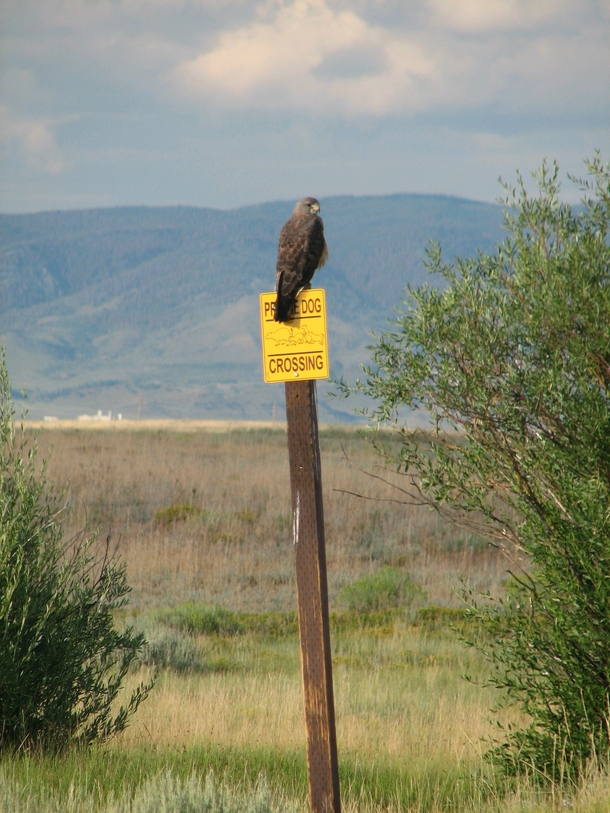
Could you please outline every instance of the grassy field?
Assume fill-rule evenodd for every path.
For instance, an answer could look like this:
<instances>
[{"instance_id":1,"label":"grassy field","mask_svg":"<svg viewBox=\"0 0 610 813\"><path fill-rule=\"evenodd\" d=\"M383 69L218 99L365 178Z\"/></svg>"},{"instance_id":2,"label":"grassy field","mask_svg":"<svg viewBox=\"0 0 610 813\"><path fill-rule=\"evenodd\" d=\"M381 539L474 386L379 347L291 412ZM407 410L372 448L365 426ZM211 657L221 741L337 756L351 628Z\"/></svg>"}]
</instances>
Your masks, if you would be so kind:
<instances>
[{"instance_id":1,"label":"grassy field","mask_svg":"<svg viewBox=\"0 0 610 813\"><path fill-rule=\"evenodd\" d=\"M234 610L259 612L296 609L288 461L284 430L189 431L59 430L39 431L40 456L50 456L49 476L59 484L69 482L66 534L74 533L86 525L112 538L128 567L133 606L141 610L193 600L222 605ZM483 542L443 524L430 510L356 498L341 490L382 498L397 496L359 469L375 472L380 460L355 431L328 430L321 433L325 516L330 599L333 605L342 586L387 564L407 569L428 594L428 602L444 606L459 606L458 579L462 574L479 588L497 590L506 574L503 558Z\"/></svg>"},{"instance_id":2,"label":"grassy field","mask_svg":"<svg viewBox=\"0 0 610 813\"><path fill-rule=\"evenodd\" d=\"M0 810L5 811L153 811L306 809L307 789L286 441L283 430L183 425L112 429L44 428L38 432L41 456L49 456L48 476L60 485L70 481L64 523L68 536L87 525L118 548L133 588L130 606L117 623L129 621L147 632L148 643L140 670L129 677L134 682L151 670L159 671L156 687L123 735L101 747L54 756L28 755L5 758L0 766ZM484 813L569 809L588 812L610 810L610 782L605 774L594 775L581 788L542 794L529 782L505 783L482 761L482 738L493 736L492 692L476 684L486 677L481 657L464 646L449 624L461 625L459 578L482 590L501 591L507 568L500 554L481 540L445 525L431 511L381 500L396 495L364 472L378 471L379 458L356 432L329 428L321 433L338 743L344 808L349 811L415 810ZM404 586L393 602L380 589L379 574ZM504 713L503 722L519 722L515 714Z\"/></svg>"}]
</instances>

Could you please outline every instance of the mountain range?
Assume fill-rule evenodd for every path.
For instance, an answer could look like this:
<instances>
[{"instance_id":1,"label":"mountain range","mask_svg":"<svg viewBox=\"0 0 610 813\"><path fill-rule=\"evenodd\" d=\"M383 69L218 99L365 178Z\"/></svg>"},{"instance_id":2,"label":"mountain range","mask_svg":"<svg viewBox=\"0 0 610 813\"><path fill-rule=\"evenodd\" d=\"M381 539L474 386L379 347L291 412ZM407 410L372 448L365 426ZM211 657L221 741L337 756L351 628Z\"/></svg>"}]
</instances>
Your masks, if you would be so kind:
<instances>
[{"instance_id":1,"label":"mountain range","mask_svg":"<svg viewBox=\"0 0 610 813\"><path fill-rule=\"evenodd\" d=\"M101 409L131 417L266 419L283 416L284 386L262 383L258 294L273 289L278 234L295 203L273 202L228 211L189 207L137 207L0 215L0 343L6 347L9 371L16 394L25 388L31 418L53 415L64 419ZM354 378L368 358L372 330L381 331L393 316L408 283L418 285L425 281L424 252L432 239L440 243L446 260L471 256L479 249L490 252L503 237L501 208L496 205L442 196L397 194L388 196L330 197L321 201L330 261L314 277L314 286L326 288L332 377ZM353 419L353 403L325 397L331 384L321 382L319 397L320 420L345 422Z\"/></svg>"}]
</instances>

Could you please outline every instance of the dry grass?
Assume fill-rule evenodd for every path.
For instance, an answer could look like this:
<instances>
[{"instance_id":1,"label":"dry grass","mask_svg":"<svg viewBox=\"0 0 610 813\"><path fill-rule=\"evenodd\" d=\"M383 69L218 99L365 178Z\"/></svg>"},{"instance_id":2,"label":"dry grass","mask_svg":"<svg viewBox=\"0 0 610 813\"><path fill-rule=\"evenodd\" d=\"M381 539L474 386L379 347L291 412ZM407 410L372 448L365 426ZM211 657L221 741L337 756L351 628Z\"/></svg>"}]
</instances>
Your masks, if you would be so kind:
<instances>
[{"instance_id":1,"label":"dry grass","mask_svg":"<svg viewBox=\"0 0 610 813\"><path fill-rule=\"evenodd\" d=\"M283 429L212 431L201 427L173 430L111 432L100 428L40 430L39 447L44 456L52 444L48 473L58 484L70 480L66 523L69 533L87 523L118 543L133 590L131 606L139 612L192 600L218 604L237 611L290 610L296 606L286 437ZM339 749L361 757L458 763L478 757L480 736L489 735L490 694L460 679L463 672L481 669L481 663L454 638L429 636L400 624L391 634L355 633L333 636ZM497 589L504 576L505 564L495 549L446 525L428 509L354 497L343 490L380 498L391 496L384 485L363 473L380 465L378 454L355 432L328 429L321 435L328 565L331 605L342 586L386 564L407 568L435 605L460 605L457 589L461 575L482 589ZM246 636L233 639L198 638L203 663L212 664L208 672L186 675L164 670L155 690L116 745L131 748L148 741L157 747L184 748L205 741L238 748L255 745L290 750L303 746L302 692L297 638L266 642Z\"/></svg>"},{"instance_id":2,"label":"dry grass","mask_svg":"<svg viewBox=\"0 0 610 813\"><path fill-rule=\"evenodd\" d=\"M471 762L481 754L480 738L491 735L489 711L493 694L460 678L464 672L481 674L481 662L448 632L428 636L403 625L387 636L375 632L340 634L333 637L335 698L339 752L374 762L380 758L396 765L427 761L450 764ZM201 639L204 662L218 661L218 647L223 648L226 667L201 674L163 673L153 694L117 743L122 748L147 740L159 747L183 748L207 741L238 748L255 746L294 751L303 747L303 703L297 639L269 642L247 638L213 643Z\"/></svg>"},{"instance_id":3,"label":"dry grass","mask_svg":"<svg viewBox=\"0 0 610 813\"><path fill-rule=\"evenodd\" d=\"M286 437L282 427L177 424L127 426L41 426L38 445L44 457L53 446L47 473L60 485L70 481L65 519L66 534L80 530L85 523L116 543L126 564L137 624L157 624L158 614L147 611L192 600L222 605L236 611L290 610L296 607ZM513 788L497 784L482 771L480 738L492 735L489 710L495 700L492 691L462 680L464 672L483 678L486 665L445 629L427 632L399 621L392 628L337 632L332 638L339 758L355 785L342 788L347 812L462 810L466 813L551 813L568 805L583 813L608 810L608 775L594 776L578 794L547 796L526 782ZM278 789L288 788L303 810L304 790L295 790L291 757L304 751L304 722L297 636L270 638L249 633L230 637L187 635L201 660L200 670L183 673L163 668L154 691L125 732L102 750L66 756L66 764L26 759L7 768L16 771L16 797L23 798L37 770L36 793L43 794L63 781L60 809L73 790L107 787L129 798L133 786L162 770L174 770L182 758L194 761L201 745L251 760L270 751L278 765ZM459 607L459 577L482 590L501 591L506 567L501 555L481 541L445 524L430 510L381 501L389 491L363 472L379 465L378 455L354 432L327 428L321 439L331 605L342 586L387 564L408 569L433 604ZM366 782L358 791L358 766L365 766ZM115 768L107 769L107 761L125 770L120 785ZM363 500L340 491L357 492L379 500ZM516 713L504 714L504 722L518 722ZM129 676L130 681L141 681L142 671ZM107 809L91 801L90 811ZM243 774L247 762L235 769Z\"/></svg>"},{"instance_id":4,"label":"dry grass","mask_svg":"<svg viewBox=\"0 0 610 813\"><path fill-rule=\"evenodd\" d=\"M127 565L129 582L133 587L132 604L141 608L198 600L246 611L293 609L295 604L294 568L291 538L291 513L286 438L283 429L255 430L183 425L155 430L91 428L42 428L38 433L40 450L45 458L52 446L48 473L60 486L70 480L65 528L69 534L83 527L98 528L103 539L110 535ZM428 509L366 500L338 492L342 489L381 498L389 496L388 489L356 468L371 470L380 464L377 454L354 431L323 430L321 440L330 598L332 603L343 585L386 564L406 567L427 591L429 603L451 606L460 603L455 591L461 575L480 589L497 589L505 576L505 564L501 556L482 542L447 525ZM195 508L172 521L157 513L170 507L187 505Z\"/></svg>"}]
</instances>

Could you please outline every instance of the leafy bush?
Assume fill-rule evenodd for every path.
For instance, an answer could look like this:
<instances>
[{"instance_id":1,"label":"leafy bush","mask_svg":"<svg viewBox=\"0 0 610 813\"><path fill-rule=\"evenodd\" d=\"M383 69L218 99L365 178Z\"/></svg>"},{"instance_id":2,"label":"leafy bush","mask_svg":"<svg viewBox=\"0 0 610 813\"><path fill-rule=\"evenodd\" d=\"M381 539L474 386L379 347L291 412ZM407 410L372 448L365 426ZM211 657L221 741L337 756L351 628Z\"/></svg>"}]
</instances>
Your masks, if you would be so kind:
<instances>
[{"instance_id":1,"label":"leafy bush","mask_svg":"<svg viewBox=\"0 0 610 813\"><path fill-rule=\"evenodd\" d=\"M429 270L445 279L445 288L410 288L406 309L373 348L374 368L368 368L366 381L354 387L377 400L373 420L393 420L400 406L427 410L432 419L430 431L402 431L402 446L395 462L406 478L400 492L404 501L427 502L443 514L486 535L506 552L513 579L503 600L468 595L472 614L482 620L471 642L485 653L492 666L491 682L509 702L519 704L530 722L522 728L508 730L489 754L508 771L533 771L554 778L581 773L589 760L610 758L610 168L597 156L587 164L590 178L579 182L585 194L582 207L573 209L559 199L558 169L544 165L536 175L538 196L529 196L521 179L516 190L508 190L506 224L510 237L491 254L446 265L437 246L429 251Z\"/></svg>"},{"instance_id":2,"label":"leafy bush","mask_svg":"<svg viewBox=\"0 0 610 813\"><path fill-rule=\"evenodd\" d=\"M340 604L349 610L361 613L366 613L400 607L410 607L416 599L422 601L425 597L425 591L413 582L408 572L397 568L387 566L374 573L365 576L342 588L339 594L338 600Z\"/></svg>"},{"instance_id":3,"label":"leafy bush","mask_svg":"<svg viewBox=\"0 0 610 813\"><path fill-rule=\"evenodd\" d=\"M0 367L0 747L60 746L72 741L87 743L103 739L123 729L150 689L150 685L139 685L125 706L113 708L128 669L140 652L144 640L129 627L120 633L113 625L112 611L125 603L128 590L124 568L106 551L99 559L94 556L93 540L81 536L67 543L62 540L60 500L35 468L35 448L26 453L25 446L17 443L5 357L2 351Z\"/></svg>"}]
</instances>

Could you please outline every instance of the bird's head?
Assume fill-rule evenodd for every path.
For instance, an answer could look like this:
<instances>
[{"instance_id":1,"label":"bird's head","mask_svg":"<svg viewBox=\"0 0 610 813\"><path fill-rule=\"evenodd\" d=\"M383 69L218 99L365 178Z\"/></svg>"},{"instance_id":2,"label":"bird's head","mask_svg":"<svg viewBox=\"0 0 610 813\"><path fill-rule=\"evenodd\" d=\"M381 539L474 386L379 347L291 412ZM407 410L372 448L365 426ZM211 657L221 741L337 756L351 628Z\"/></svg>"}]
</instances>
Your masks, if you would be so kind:
<instances>
[{"instance_id":1,"label":"bird's head","mask_svg":"<svg viewBox=\"0 0 610 813\"><path fill-rule=\"evenodd\" d=\"M294 214L304 215L305 214L318 214L320 210L320 204L314 197L305 197L297 203L294 210Z\"/></svg>"}]
</instances>

